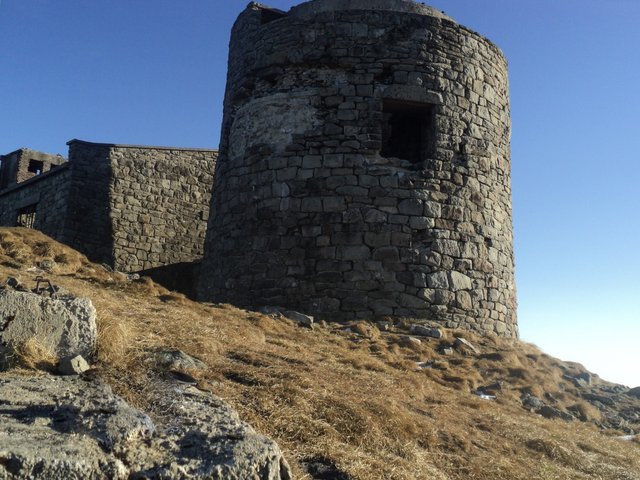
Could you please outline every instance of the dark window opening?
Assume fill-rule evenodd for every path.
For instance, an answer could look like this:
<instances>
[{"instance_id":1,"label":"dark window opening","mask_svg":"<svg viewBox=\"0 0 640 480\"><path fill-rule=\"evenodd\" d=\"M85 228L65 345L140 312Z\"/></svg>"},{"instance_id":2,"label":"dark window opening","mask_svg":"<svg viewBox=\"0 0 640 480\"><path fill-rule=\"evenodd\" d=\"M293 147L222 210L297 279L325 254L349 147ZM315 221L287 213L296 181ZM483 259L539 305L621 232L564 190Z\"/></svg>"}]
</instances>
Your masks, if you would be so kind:
<instances>
[{"instance_id":1,"label":"dark window opening","mask_svg":"<svg viewBox=\"0 0 640 480\"><path fill-rule=\"evenodd\" d=\"M385 157L394 157L409 161L415 164L423 161L432 154L434 135L433 109L431 105L393 100L384 100L383 105L382 146L381 154Z\"/></svg>"},{"instance_id":2,"label":"dark window opening","mask_svg":"<svg viewBox=\"0 0 640 480\"><path fill-rule=\"evenodd\" d=\"M39 175L44 172L43 171L44 167L44 162L31 159L29 162L28 168L28 172L34 173L35 175Z\"/></svg>"},{"instance_id":3,"label":"dark window opening","mask_svg":"<svg viewBox=\"0 0 640 480\"><path fill-rule=\"evenodd\" d=\"M263 8L261 11L261 24L263 25L272 21L277 20L288 15L284 12L274 9Z\"/></svg>"},{"instance_id":4,"label":"dark window opening","mask_svg":"<svg viewBox=\"0 0 640 480\"><path fill-rule=\"evenodd\" d=\"M35 224L36 214L36 210L37 204L33 204L22 208L17 211L17 215L16 226L20 227L24 227L33 229Z\"/></svg>"}]
</instances>

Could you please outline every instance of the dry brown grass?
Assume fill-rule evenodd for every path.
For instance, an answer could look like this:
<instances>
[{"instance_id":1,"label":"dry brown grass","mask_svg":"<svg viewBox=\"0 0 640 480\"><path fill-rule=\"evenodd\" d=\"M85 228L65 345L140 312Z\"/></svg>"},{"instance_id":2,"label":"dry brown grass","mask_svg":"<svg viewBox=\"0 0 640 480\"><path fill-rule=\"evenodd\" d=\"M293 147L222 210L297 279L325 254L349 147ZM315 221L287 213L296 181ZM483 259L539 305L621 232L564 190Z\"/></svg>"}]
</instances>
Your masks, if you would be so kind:
<instances>
[{"instance_id":1,"label":"dry brown grass","mask_svg":"<svg viewBox=\"0 0 640 480\"><path fill-rule=\"evenodd\" d=\"M85 256L54 241L34 230L25 228L16 228L6 229L2 228L0 232L0 265L16 268L23 268L36 267L45 261L55 262L53 273L65 275L75 273L83 266L91 266Z\"/></svg>"},{"instance_id":2,"label":"dry brown grass","mask_svg":"<svg viewBox=\"0 0 640 480\"><path fill-rule=\"evenodd\" d=\"M16 347L16 363L21 367L31 370L35 370L54 371L59 360L53 351L36 338L34 337L29 339L24 343Z\"/></svg>"},{"instance_id":3,"label":"dry brown grass","mask_svg":"<svg viewBox=\"0 0 640 480\"><path fill-rule=\"evenodd\" d=\"M547 392L555 396L558 407L581 413L589 420L597 420L599 412L578 398L574 387L561 376L566 372L580 373L579 365L566 364L543 353L533 345L496 338L482 338L466 332L447 332L446 342L450 343L455 335L462 335L480 349L480 355L439 355L440 340L424 339L421 344L407 347L400 341L401 334L381 332L369 322L354 323L348 331L336 323L310 330L298 327L294 322L236 309L232 306L195 303L146 279L134 282L90 264L75 252L53 243L48 248L36 247L40 253L77 259L74 271L49 277L75 294L90 297L98 310L100 336L97 354L99 371L121 396L160 417L163 413L156 410L154 380L162 375L154 356L158 349L178 348L205 361L207 370L195 374L201 387L229 401L249 423L278 442L292 464L297 478L306 479L302 463L318 458L335 465L351 479L476 479L480 480L619 479L640 479L640 443L625 442L604 434L591 423L546 420L521 409L519 398L525 391L541 397ZM0 277L18 272L26 282L31 280L25 269L33 262L35 244L51 242L37 233L0 229L0 240L12 236L11 252L29 251L10 259L21 258L22 270L0 265ZM469 392L499 380L505 383L496 402L483 401ZM425 362L430 368L420 368L417 362Z\"/></svg>"},{"instance_id":4,"label":"dry brown grass","mask_svg":"<svg viewBox=\"0 0 640 480\"><path fill-rule=\"evenodd\" d=\"M135 326L129 322L125 322L109 313L105 311L100 317L98 324L98 339L96 351L96 357L102 363L115 365L123 362L129 352L134 350L134 346L131 343L135 337L134 330Z\"/></svg>"}]
</instances>

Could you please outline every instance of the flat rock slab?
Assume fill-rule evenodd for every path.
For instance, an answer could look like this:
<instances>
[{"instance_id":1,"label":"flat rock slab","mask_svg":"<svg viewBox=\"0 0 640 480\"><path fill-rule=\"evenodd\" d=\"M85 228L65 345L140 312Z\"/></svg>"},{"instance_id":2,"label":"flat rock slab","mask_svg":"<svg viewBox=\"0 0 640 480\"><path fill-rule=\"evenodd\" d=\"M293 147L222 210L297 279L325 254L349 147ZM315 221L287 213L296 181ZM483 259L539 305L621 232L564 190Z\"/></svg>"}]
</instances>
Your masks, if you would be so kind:
<instances>
[{"instance_id":1,"label":"flat rock slab","mask_svg":"<svg viewBox=\"0 0 640 480\"><path fill-rule=\"evenodd\" d=\"M0 430L0 480L15 480L27 478L52 480L145 478L150 479L182 478L197 479L246 479L287 480L291 478L290 470L277 444L256 432L247 424L241 421L235 411L217 397L190 387L179 386L169 383L158 385L158 402L164 418L154 423L148 415L130 406L100 380L77 377L31 377L3 374L0 378L0 420L3 426Z\"/></svg>"},{"instance_id":2,"label":"flat rock slab","mask_svg":"<svg viewBox=\"0 0 640 480\"><path fill-rule=\"evenodd\" d=\"M33 293L2 289L0 293L0 368L6 368L16 364L16 350L27 342L32 340L58 358L69 356L81 355L86 358L90 358L95 348L97 335L96 318L96 310L89 299L67 296L55 299Z\"/></svg>"}]
</instances>

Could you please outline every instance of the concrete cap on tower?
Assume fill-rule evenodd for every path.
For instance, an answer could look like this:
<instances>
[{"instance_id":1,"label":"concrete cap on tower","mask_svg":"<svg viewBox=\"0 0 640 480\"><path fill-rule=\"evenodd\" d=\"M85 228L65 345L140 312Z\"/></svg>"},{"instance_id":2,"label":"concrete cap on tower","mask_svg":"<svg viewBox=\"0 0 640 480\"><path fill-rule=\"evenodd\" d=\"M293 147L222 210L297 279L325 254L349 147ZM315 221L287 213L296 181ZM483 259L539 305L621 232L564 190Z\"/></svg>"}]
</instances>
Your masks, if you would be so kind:
<instances>
[{"instance_id":1,"label":"concrete cap on tower","mask_svg":"<svg viewBox=\"0 0 640 480\"><path fill-rule=\"evenodd\" d=\"M313 0L294 7L290 10L289 15L301 18L307 18L322 12L354 10L376 11L374 10L401 12L416 14L434 17L454 21L442 12L432 7L409 0Z\"/></svg>"}]
</instances>

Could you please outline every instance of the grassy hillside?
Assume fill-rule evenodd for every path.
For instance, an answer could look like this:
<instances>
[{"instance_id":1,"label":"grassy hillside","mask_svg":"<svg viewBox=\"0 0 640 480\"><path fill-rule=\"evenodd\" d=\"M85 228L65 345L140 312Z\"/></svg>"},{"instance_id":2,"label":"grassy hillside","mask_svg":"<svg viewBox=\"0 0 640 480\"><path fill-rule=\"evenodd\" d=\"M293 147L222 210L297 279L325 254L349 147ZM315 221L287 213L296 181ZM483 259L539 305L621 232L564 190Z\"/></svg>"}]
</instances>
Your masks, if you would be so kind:
<instances>
[{"instance_id":1,"label":"grassy hillside","mask_svg":"<svg viewBox=\"0 0 640 480\"><path fill-rule=\"evenodd\" d=\"M443 339L420 338L421 343L409 341L404 323L382 332L373 322L317 325L312 331L289 320L241 310L229 305L195 303L144 278L134 281L87 261L83 256L33 230L0 228L0 283L10 274L32 288L38 265L46 271L47 278L77 295L91 298L98 312L100 333L96 373L106 379L123 398L159 417L164 413L155 408L155 380L165 374L155 361L155 351L168 348L180 349L206 362L208 369L192 373L201 388L226 399L255 429L279 442L298 478L399 479L640 479L640 442L619 439L626 432L601 426L610 424L597 407L583 399L583 388L570 379L586 373L582 365L562 362L526 343L496 338L481 338L467 332L446 331ZM546 419L523 408L521 398L527 392L561 411L570 413L581 420ZM32 365L47 363L46 353L32 347L24 357ZM460 335L478 349L457 348L444 354L443 348L451 347ZM495 401L481 398L472 392L481 387L496 396ZM594 386L611 386L595 377ZM626 408L640 410L630 399Z\"/></svg>"}]
</instances>

